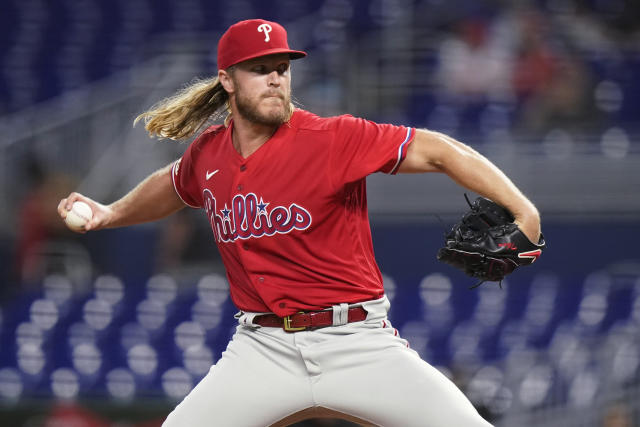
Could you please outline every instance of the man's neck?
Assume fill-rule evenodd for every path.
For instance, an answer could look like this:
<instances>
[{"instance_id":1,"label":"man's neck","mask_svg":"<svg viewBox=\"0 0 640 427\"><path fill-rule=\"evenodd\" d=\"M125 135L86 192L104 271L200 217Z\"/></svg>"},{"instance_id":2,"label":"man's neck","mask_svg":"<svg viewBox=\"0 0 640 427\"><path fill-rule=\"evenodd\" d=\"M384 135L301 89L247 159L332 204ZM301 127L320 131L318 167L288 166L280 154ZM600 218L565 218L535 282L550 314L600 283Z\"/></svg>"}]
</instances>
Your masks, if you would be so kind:
<instances>
[{"instance_id":1,"label":"man's neck","mask_svg":"<svg viewBox=\"0 0 640 427\"><path fill-rule=\"evenodd\" d=\"M233 114L233 120L232 139L234 147L242 157L247 158L261 147L276 131L279 126L266 125L254 123L247 120L238 114Z\"/></svg>"}]
</instances>

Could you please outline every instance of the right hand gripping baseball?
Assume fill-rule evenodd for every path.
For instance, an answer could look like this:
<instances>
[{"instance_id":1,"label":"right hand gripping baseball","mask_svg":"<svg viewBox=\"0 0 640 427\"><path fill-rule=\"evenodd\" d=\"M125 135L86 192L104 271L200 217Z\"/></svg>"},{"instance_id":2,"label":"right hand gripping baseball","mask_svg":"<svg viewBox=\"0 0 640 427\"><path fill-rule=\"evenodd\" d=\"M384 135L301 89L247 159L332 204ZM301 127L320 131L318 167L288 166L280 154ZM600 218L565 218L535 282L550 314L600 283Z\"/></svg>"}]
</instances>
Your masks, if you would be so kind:
<instances>
[{"instance_id":1,"label":"right hand gripping baseball","mask_svg":"<svg viewBox=\"0 0 640 427\"><path fill-rule=\"evenodd\" d=\"M73 192L59 202L57 209L60 216L63 220L66 218L67 214L72 208L74 202L78 201L82 201L88 204L91 208L93 214L91 220L84 225L81 229L77 229L69 227L72 231L83 233L92 230L97 230L105 227L112 215L113 214L112 209L93 200L79 193Z\"/></svg>"}]
</instances>

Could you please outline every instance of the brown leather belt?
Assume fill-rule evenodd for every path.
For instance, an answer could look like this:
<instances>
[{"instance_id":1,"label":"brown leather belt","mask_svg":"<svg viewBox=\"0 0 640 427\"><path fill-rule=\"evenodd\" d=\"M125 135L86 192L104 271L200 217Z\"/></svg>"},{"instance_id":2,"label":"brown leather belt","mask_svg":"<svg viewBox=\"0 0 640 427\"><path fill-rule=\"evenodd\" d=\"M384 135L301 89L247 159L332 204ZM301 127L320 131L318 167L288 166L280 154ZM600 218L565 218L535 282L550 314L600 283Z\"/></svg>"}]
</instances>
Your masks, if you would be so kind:
<instances>
[{"instance_id":1,"label":"brown leather belt","mask_svg":"<svg viewBox=\"0 0 640 427\"><path fill-rule=\"evenodd\" d=\"M275 327L282 328L288 332L295 332L307 329L314 329L331 326L333 325L333 310L324 310L326 311L308 312L301 312L290 315L283 318L273 314L268 314L256 316L253 320L253 323L264 327ZM353 307L348 309L348 316L347 323L362 321L366 319L367 315L367 311L361 307Z\"/></svg>"}]
</instances>

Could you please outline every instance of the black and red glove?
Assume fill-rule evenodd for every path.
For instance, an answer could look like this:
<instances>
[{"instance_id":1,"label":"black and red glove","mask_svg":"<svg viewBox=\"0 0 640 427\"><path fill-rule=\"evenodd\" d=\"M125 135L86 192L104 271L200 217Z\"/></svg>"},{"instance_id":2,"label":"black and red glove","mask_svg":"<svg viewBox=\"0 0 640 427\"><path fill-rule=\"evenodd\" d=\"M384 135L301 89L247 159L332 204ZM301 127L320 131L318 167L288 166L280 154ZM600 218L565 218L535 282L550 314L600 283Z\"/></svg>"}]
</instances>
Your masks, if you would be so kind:
<instances>
[{"instance_id":1,"label":"black and red glove","mask_svg":"<svg viewBox=\"0 0 640 427\"><path fill-rule=\"evenodd\" d=\"M478 197L472 204L467 200L471 208L445 237L445 246L438 251L437 259L451 265L472 277L485 281L500 281L518 267L531 264L538 259L545 247L545 242L541 233L538 243L532 243L514 222L514 218L509 211L489 199Z\"/></svg>"}]
</instances>

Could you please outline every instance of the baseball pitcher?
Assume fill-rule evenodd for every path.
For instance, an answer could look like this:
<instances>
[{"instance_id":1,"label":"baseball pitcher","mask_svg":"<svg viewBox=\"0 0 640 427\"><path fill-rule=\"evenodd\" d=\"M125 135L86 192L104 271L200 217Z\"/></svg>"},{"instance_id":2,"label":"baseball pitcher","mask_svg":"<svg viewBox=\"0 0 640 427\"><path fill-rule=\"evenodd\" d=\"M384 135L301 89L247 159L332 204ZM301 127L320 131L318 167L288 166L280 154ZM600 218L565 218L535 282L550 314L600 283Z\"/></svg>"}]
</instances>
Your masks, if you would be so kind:
<instances>
[{"instance_id":1,"label":"baseball pitcher","mask_svg":"<svg viewBox=\"0 0 640 427\"><path fill-rule=\"evenodd\" d=\"M374 254L368 218L365 179L374 172L395 173L440 172L505 209L513 216L508 225L520 243L541 247L540 220L536 208L499 169L473 149L441 133L367 121L347 115L324 118L292 106L290 61L306 56L305 52L289 49L286 30L277 23L258 19L238 22L225 31L218 44L218 75L190 86L139 115L151 135L175 139L197 135L180 159L150 175L128 194L107 206L73 192L57 206L62 219L76 200L90 204L93 216L80 232L131 225L161 219L187 206L204 210L226 269L231 297L238 310L238 327L221 358L165 420L166 427L234 427L283 426L311 417L333 416L368 425L391 427L415 427L489 426L459 389L441 373L419 357L386 318L389 305ZM475 272L496 262L483 262L483 244L457 246L451 243L441 255L441 260ZM495 229L506 225L489 224L484 229L485 246L491 244ZM224 116L224 124L200 130L207 121Z\"/></svg>"}]
</instances>

